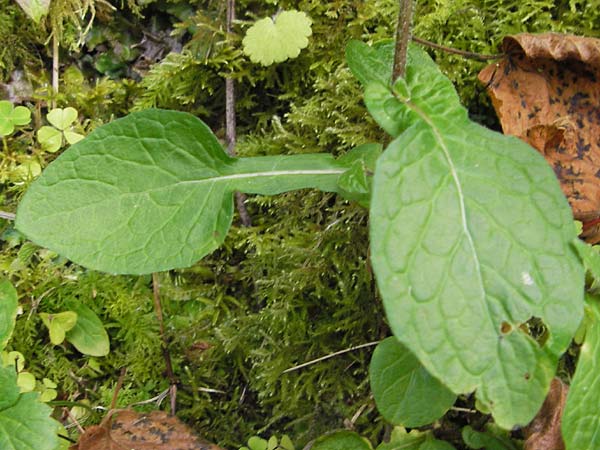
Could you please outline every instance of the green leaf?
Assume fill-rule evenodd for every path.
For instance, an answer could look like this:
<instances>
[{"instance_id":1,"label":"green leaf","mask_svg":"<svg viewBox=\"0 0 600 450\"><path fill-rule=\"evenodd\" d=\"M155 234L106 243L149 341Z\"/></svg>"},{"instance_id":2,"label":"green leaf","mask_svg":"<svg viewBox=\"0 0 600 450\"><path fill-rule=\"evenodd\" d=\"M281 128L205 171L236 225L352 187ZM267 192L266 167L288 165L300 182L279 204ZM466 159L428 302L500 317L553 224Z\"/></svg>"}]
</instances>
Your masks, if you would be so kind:
<instances>
[{"instance_id":1,"label":"green leaf","mask_svg":"<svg viewBox=\"0 0 600 450\"><path fill-rule=\"evenodd\" d=\"M407 65L411 70L409 82L402 79L396 81L393 92L390 88L392 73L394 49L393 43L386 41L380 42L371 47L364 43L357 41L351 41L348 45L346 55L350 69L365 88L365 103L369 111L382 128L392 136L396 137L415 121L419 120L419 116L412 110L403 106L399 99L406 99L412 95L417 103L425 106L426 113L428 106L439 104L436 100L437 89L444 91L453 90L451 82L445 77L434 79L421 75L438 71L437 67L430 58L426 57L414 46L407 54ZM432 82L436 82L435 87L427 84ZM461 107L457 102L456 107Z\"/></svg>"},{"instance_id":2,"label":"green leaf","mask_svg":"<svg viewBox=\"0 0 600 450\"><path fill-rule=\"evenodd\" d=\"M21 106L14 108L12 103L8 101L2 100L0 103L0 136L6 136L13 133L15 126L24 125L28 124L31 119L31 112L28 108Z\"/></svg>"},{"instance_id":3,"label":"green leaf","mask_svg":"<svg viewBox=\"0 0 600 450\"><path fill-rule=\"evenodd\" d=\"M18 305L17 292L8 280L0 280L0 350L4 349L13 332L16 320L18 309Z\"/></svg>"},{"instance_id":4,"label":"green leaf","mask_svg":"<svg viewBox=\"0 0 600 450\"><path fill-rule=\"evenodd\" d=\"M13 405L18 400L20 392L16 383L17 375L13 366L0 366L0 394L0 412ZM14 385L14 388L10 387Z\"/></svg>"},{"instance_id":5,"label":"green leaf","mask_svg":"<svg viewBox=\"0 0 600 450\"><path fill-rule=\"evenodd\" d=\"M5 450L55 450L59 444L57 435L58 423L50 417L51 408L39 401L38 393L30 393L20 394L16 379L16 374L12 368L6 367L0 367L0 449Z\"/></svg>"},{"instance_id":6,"label":"green leaf","mask_svg":"<svg viewBox=\"0 0 600 450\"><path fill-rule=\"evenodd\" d=\"M8 101L0 101L0 136L6 136L11 134L14 130L14 124L10 119L10 115L12 111L13 105Z\"/></svg>"},{"instance_id":7,"label":"green leaf","mask_svg":"<svg viewBox=\"0 0 600 450\"><path fill-rule=\"evenodd\" d=\"M34 390L36 386L36 380L34 375L29 372L24 371L18 373L17 378L17 384L19 387L21 392L30 392Z\"/></svg>"},{"instance_id":8,"label":"green leaf","mask_svg":"<svg viewBox=\"0 0 600 450\"><path fill-rule=\"evenodd\" d=\"M422 432L417 430L413 430L409 433L402 427L395 427L393 431L389 442L380 444L376 450L455 450L455 448L449 443L435 439L430 431L426 432Z\"/></svg>"},{"instance_id":9,"label":"green leaf","mask_svg":"<svg viewBox=\"0 0 600 450\"><path fill-rule=\"evenodd\" d=\"M340 189L340 194L347 199L356 201L367 208L370 200L372 176L374 172L375 164L383 149L381 145L371 143L357 146L344 155L339 158L339 162L347 164L350 168L338 178L338 185Z\"/></svg>"},{"instance_id":10,"label":"green leaf","mask_svg":"<svg viewBox=\"0 0 600 450\"><path fill-rule=\"evenodd\" d=\"M423 367L412 353L394 337L390 337L379 343L373 354L370 366L370 378L372 391L379 411L385 419L395 425L400 425L413 428L431 423L444 415L447 410L454 404L457 397L438 380L432 377Z\"/></svg>"},{"instance_id":11,"label":"green leaf","mask_svg":"<svg viewBox=\"0 0 600 450\"><path fill-rule=\"evenodd\" d=\"M18 351L14 351L8 352L4 351L2 354L2 365L6 366L10 366L18 372L22 371L24 369L25 359L24 355Z\"/></svg>"},{"instance_id":12,"label":"green leaf","mask_svg":"<svg viewBox=\"0 0 600 450\"><path fill-rule=\"evenodd\" d=\"M518 139L498 134L470 121L450 81L442 75L424 52L411 46L405 84L410 91L410 101L401 102L390 89L379 83L368 84L364 96L387 89L387 104L382 106L404 131L390 145L378 161L374 178L370 222L372 261L389 322L395 336L412 351L427 370L457 394L477 391L477 399L490 409L497 423L504 428L527 424L541 407L561 354L565 351L582 318L584 270L572 244L576 238L570 209L551 168L540 154ZM548 331L546 342L538 343L520 326L533 317L539 319ZM379 102L377 97L366 102Z\"/></svg>"},{"instance_id":13,"label":"green leaf","mask_svg":"<svg viewBox=\"0 0 600 450\"><path fill-rule=\"evenodd\" d=\"M65 339L66 332L72 329L76 324L78 317L76 313L72 311L64 311L56 314L40 313L40 316L45 326L49 329L50 338L52 345L60 345Z\"/></svg>"},{"instance_id":14,"label":"green leaf","mask_svg":"<svg viewBox=\"0 0 600 450\"><path fill-rule=\"evenodd\" d=\"M141 274L189 266L221 245L232 222L234 191L271 195L302 188L315 188L333 192L340 191L336 180L350 167L327 154L315 154L245 158L230 158L207 126L197 118L187 113L161 110L146 110L128 116L98 128L83 140L72 146L56 159L30 187L19 204L15 226L31 240L82 265L107 272Z\"/></svg>"},{"instance_id":15,"label":"green leaf","mask_svg":"<svg viewBox=\"0 0 600 450\"><path fill-rule=\"evenodd\" d=\"M275 450L278 445L278 441L276 437L277 436L271 436L268 441L267 450Z\"/></svg>"},{"instance_id":16,"label":"green leaf","mask_svg":"<svg viewBox=\"0 0 600 450\"><path fill-rule=\"evenodd\" d=\"M64 131L64 135L67 142L72 145L82 140L85 136L81 134L75 132L69 131Z\"/></svg>"},{"instance_id":17,"label":"green leaf","mask_svg":"<svg viewBox=\"0 0 600 450\"><path fill-rule=\"evenodd\" d=\"M107 355L110 350L110 344L108 335L101 321L93 311L82 303L74 302L70 302L69 305L77 315L77 321L75 325L66 335L67 341L74 345L77 350L84 354L98 357Z\"/></svg>"},{"instance_id":18,"label":"green leaf","mask_svg":"<svg viewBox=\"0 0 600 450\"><path fill-rule=\"evenodd\" d=\"M600 252L598 251L600 247L596 246L592 246L576 238L574 245L578 253L581 258L586 269L592 277L593 284L591 289L595 290L600 283Z\"/></svg>"},{"instance_id":19,"label":"green leaf","mask_svg":"<svg viewBox=\"0 0 600 450\"><path fill-rule=\"evenodd\" d=\"M312 21L305 13L293 10L280 12L274 21L269 17L259 20L247 30L246 35L243 40L243 52L250 57L251 61L267 66L275 62L281 62L289 58L296 58L302 49L308 46L308 38L312 33L311 27Z\"/></svg>"},{"instance_id":20,"label":"green leaf","mask_svg":"<svg viewBox=\"0 0 600 450\"><path fill-rule=\"evenodd\" d=\"M74 123L77 119L78 114L76 109L71 107L63 108L55 108L48 112L46 117L49 123L51 124L59 130L64 131Z\"/></svg>"},{"instance_id":21,"label":"green leaf","mask_svg":"<svg viewBox=\"0 0 600 450\"><path fill-rule=\"evenodd\" d=\"M249 438L248 443L250 450L267 450L268 444L267 440L261 438L257 436L253 436Z\"/></svg>"},{"instance_id":22,"label":"green leaf","mask_svg":"<svg viewBox=\"0 0 600 450\"><path fill-rule=\"evenodd\" d=\"M394 42L391 40L381 41L372 46L356 40L351 40L346 47L346 57L350 70L363 86L373 82L378 82L385 86L391 85L391 81L393 66L393 59L389 59L388 55L394 51Z\"/></svg>"},{"instance_id":23,"label":"green leaf","mask_svg":"<svg viewBox=\"0 0 600 450\"><path fill-rule=\"evenodd\" d=\"M37 137L44 150L53 153L59 150L62 146L62 142L63 136L62 132L53 127L47 126L42 126L37 132Z\"/></svg>"},{"instance_id":24,"label":"green leaf","mask_svg":"<svg viewBox=\"0 0 600 450\"><path fill-rule=\"evenodd\" d=\"M27 108L23 106L18 106L14 108L11 117L11 119L14 125L24 125L28 124L31 120L31 111Z\"/></svg>"},{"instance_id":25,"label":"green leaf","mask_svg":"<svg viewBox=\"0 0 600 450\"><path fill-rule=\"evenodd\" d=\"M497 450L519 450L507 435L505 431L503 435L501 430L494 430L493 428L488 432L480 432L475 430L470 426L466 425L461 432L463 440L468 447L472 449Z\"/></svg>"},{"instance_id":26,"label":"green leaf","mask_svg":"<svg viewBox=\"0 0 600 450\"><path fill-rule=\"evenodd\" d=\"M295 448L291 440L288 435L283 435L281 439L279 444L282 450L295 450Z\"/></svg>"},{"instance_id":27,"label":"green leaf","mask_svg":"<svg viewBox=\"0 0 600 450\"><path fill-rule=\"evenodd\" d=\"M368 440L362 437L353 431L337 431L320 437L316 439L311 449L314 450L372 450L372 447Z\"/></svg>"},{"instance_id":28,"label":"green leaf","mask_svg":"<svg viewBox=\"0 0 600 450\"><path fill-rule=\"evenodd\" d=\"M48 13L50 2L50 0L16 0L17 2L28 16L36 23L39 23L42 17Z\"/></svg>"},{"instance_id":29,"label":"green leaf","mask_svg":"<svg viewBox=\"0 0 600 450\"><path fill-rule=\"evenodd\" d=\"M589 449L600 448L600 416L596 407L600 402L600 386L598 382L600 359L600 301L599 297L592 297L588 303L594 321L588 326L585 341L582 345L574 377L571 383L563 416L561 430L567 449Z\"/></svg>"}]
</instances>

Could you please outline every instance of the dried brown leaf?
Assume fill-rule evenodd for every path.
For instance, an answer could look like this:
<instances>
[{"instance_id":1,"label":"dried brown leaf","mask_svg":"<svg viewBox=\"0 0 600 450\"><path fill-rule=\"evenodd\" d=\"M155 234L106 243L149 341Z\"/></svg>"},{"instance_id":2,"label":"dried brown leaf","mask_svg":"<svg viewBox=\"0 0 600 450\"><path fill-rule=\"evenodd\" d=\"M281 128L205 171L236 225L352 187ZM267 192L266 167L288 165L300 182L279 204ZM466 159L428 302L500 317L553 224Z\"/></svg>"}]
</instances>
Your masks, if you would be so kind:
<instances>
[{"instance_id":1,"label":"dried brown leaf","mask_svg":"<svg viewBox=\"0 0 600 450\"><path fill-rule=\"evenodd\" d=\"M561 434L561 418L565 405L568 391L568 387L559 378L554 378L551 384L550 390L539 412L529 425L524 430L524 434L526 438L524 445L524 450L565 450L565 446Z\"/></svg>"},{"instance_id":2,"label":"dried brown leaf","mask_svg":"<svg viewBox=\"0 0 600 450\"><path fill-rule=\"evenodd\" d=\"M571 205L576 218L584 222L584 237L591 242L600 242L600 228L596 219L600 219L600 107L600 39L589 38L553 33L536 35L522 34L506 37L503 42L503 50L507 56L497 64L492 64L480 72L479 78L487 87L502 125L504 133L514 135L524 140L541 152L552 166Z\"/></svg>"},{"instance_id":3,"label":"dried brown leaf","mask_svg":"<svg viewBox=\"0 0 600 450\"><path fill-rule=\"evenodd\" d=\"M154 411L148 414L144 414L129 410L118 410L108 416L101 425L89 427L80 438L78 443L70 447L70 450L224 450L217 446L199 439L190 429L175 417L169 416L164 411Z\"/></svg>"}]
</instances>

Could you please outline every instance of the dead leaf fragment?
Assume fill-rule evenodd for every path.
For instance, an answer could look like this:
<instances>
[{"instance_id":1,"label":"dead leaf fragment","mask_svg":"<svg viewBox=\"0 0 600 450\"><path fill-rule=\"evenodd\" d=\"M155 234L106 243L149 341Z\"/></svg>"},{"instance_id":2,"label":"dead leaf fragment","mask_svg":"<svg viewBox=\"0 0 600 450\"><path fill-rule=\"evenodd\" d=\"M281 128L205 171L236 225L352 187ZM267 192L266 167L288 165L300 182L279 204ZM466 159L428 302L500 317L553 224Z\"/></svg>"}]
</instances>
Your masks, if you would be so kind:
<instances>
[{"instance_id":1,"label":"dead leaf fragment","mask_svg":"<svg viewBox=\"0 0 600 450\"><path fill-rule=\"evenodd\" d=\"M480 72L479 78L487 87L505 134L515 135L539 150L552 166L571 205L575 218L584 222L584 238L593 243L600 241L600 228L593 222L600 217L600 39L589 38L553 33L535 35L525 34L504 37L503 47L506 57L498 63L490 65Z\"/></svg>"},{"instance_id":2,"label":"dead leaf fragment","mask_svg":"<svg viewBox=\"0 0 600 450\"><path fill-rule=\"evenodd\" d=\"M143 414L130 410L117 410L107 417L101 425L89 427L80 438L78 443L70 447L70 450L224 450L217 446L204 441L199 438L185 425L175 417L167 415L164 411L154 411L148 414Z\"/></svg>"},{"instance_id":3,"label":"dead leaf fragment","mask_svg":"<svg viewBox=\"0 0 600 450\"><path fill-rule=\"evenodd\" d=\"M524 445L524 450L565 450L565 446L561 434L561 418L565 406L568 390L568 386L563 383L559 378L553 378L551 385L550 390L539 412L529 425L524 430L524 434L526 438Z\"/></svg>"}]
</instances>

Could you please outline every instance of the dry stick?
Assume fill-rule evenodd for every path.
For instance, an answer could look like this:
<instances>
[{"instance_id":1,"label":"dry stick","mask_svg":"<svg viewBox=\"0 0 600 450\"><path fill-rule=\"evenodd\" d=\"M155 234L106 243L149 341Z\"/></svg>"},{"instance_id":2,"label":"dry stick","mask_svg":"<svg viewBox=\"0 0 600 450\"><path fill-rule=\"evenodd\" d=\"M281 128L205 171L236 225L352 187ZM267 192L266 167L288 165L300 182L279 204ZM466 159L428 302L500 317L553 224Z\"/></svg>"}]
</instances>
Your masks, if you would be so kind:
<instances>
[{"instance_id":1,"label":"dry stick","mask_svg":"<svg viewBox=\"0 0 600 450\"><path fill-rule=\"evenodd\" d=\"M476 59L484 61L489 60L502 59L506 54L497 54L491 55L481 54L474 52L466 51L444 46L418 37L412 36L411 40L419 44L443 51L447 53L451 53L459 55L469 59Z\"/></svg>"},{"instance_id":2,"label":"dry stick","mask_svg":"<svg viewBox=\"0 0 600 450\"><path fill-rule=\"evenodd\" d=\"M412 18L413 14L414 0L400 0L400 4L396 34L395 54L394 56L393 75L392 79L395 80L405 75L406 63L408 46L411 36Z\"/></svg>"},{"instance_id":3,"label":"dry stick","mask_svg":"<svg viewBox=\"0 0 600 450\"><path fill-rule=\"evenodd\" d=\"M113 396L111 401L110 410L114 410L116 408L119 391L121 390L123 384L127 369L123 367L120 374L117 384L113 393Z\"/></svg>"},{"instance_id":4,"label":"dry stick","mask_svg":"<svg viewBox=\"0 0 600 450\"><path fill-rule=\"evenodd\" d=\"M177 380L174 374L164 326L163 314L160 299L158 273L154 272L152 275L152 280L154 304L155 310L159 324L159 328L162 342L162 351L165 362L167 376L170 381L170 386L169 390L170 398L171 414L174 415L176 411Z\"/></svg>"},{"instance_id":5,"label":"dry stick","mask_svg":"<svg viewBox=\"0 0 600 450\"><path fill-rule=\"evenodd\" d=\"M7 212L3 211L0 211L0 218L2 219L11 220L15 220L16 216L14 213Z\"/></svg>"},{"instance_id":6,"label":"dry stick","mask_svg":"<svg viewBox=\"0 0 600 450\"><path fill-rule=\"evenodd\" d=\"M307 362L287 369L281 373L288 373L305 367L314 364L331 358L346 353L360 349L368 347L377 345L380 341L375 341L363 344L349 348L327 355L321 357Z\"/></svg>"},{"instance_id":7,"label":"dry stick","mask_svg":"<svg viewBox=\"0 0 600 450\"><path fill-rule=\"evenodd\" d=\"M235 92L234 79L227 77L225 81L226 110L225 115L226 139L227 143L227 153L231 156L235 156L236 134L235 96ZM245 204L246 198L246 194L236 191L235 196L236 206L243 226L247 227L251 226L251 218L248 212ZM226 31L228 35L232 30L232 25L235 18L235 0L227 0L226 21Z\"/></svg>"}]
</instances>

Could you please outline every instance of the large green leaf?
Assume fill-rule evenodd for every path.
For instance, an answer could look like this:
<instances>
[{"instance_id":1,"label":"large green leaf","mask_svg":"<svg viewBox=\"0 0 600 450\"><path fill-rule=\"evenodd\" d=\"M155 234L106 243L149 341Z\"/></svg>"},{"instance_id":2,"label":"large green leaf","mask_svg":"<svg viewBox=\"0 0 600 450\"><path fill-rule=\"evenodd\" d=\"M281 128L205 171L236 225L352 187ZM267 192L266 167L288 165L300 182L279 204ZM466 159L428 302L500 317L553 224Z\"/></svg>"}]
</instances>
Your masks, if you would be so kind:
<instances>
[{"instance_id":1,"label":"large green leaf","mask_svg":"<svg viewBox=\"0 0 600 450\"><path fill-rule=\"evenodd\" d=\"M20 394L16 381L16 374L13 367L0 367L0 449L5 450L55 450L59 444L57 435L58 423L50 417L51 408L39 401L39 394L35 393Z\"/></svg>"},{"instance_id":2,"label":"large green leaf","mask_svg":"<svg viewBox=\"0 0 600 450\"><path fill-rule=\"evenodd\" d=\"M585 341L581 348L575 374L570 387L566 404L562 419L562 433L567 450L592 449L600 448L600 416L597 411L600 403L600 384L598 380L600 373L600 298L591 296L588 303L593 317L592 322L587 328Z\"/></svg>"},{"instance_id":3,"label":"large green leaf","mask_svg":"<svg viewBox=\"0 0 600 450\"><path fill-rule=\"evenodd\" d=\"M390 145L378 161L374 178L371 211L371 230L373 265L391 328L398 339L414 353L427 370L457 394L476 390L479 401L488 407L499 425L506 428L528 423L542 404L560 356L567 347L581 320L583 311L583 268L572 244L576 234L569 206L550 167L541 155L520 140L493 132L470 121L450 81L442 75L424 52L411 46L405 80L400 80L391 88L375 80L366 86L366 103L399 124L395 130L404 130ZM547 328L547 338L539 343L526 333L522 324L535 317Z\"/></svg>"},{"instance_id":4,"label":"large green leaf","mask_svg":"<svg viewBox=\"0 0 600 450\"><path fill-rule=\"evenodd\" d=\"M0 350L3 350L11 336L14 328L18 309L18 305L17 292L8 280L0 280Z\"/></svg>"},{"instance_id":5,"label":"large green leaf","mask_svg":"<svg viewBox=\"0 0 600 450\"><path fill-rule=\"evenodd\" d=\"M431 423L441 417L454 403L457 397L441 383L427 372L412 353L394 337L390 337L379 343L373 354L370 366L370 380L373 393L378 409L384 418L393 424L412 428L421 426Z\"/></svg>"},{"instance_id":6,"label":"large green leaf","mask_svg":"<svg viewBox=\"0 0 600 450\"><path fill-rule=\"evenodd\" d=\"M110 343L108 335L99 317L89 308L83 304L78 302L70 302L69 305L72 310L76 312L77 316L77 321L74 327L66 333L66 339L79 351L84 354L97 357L106 356L110 350Z\"/></svg>"},{"instance_id":7,"label":"large green leaf","mask_svg":"<svg viewBox=\"0 0 600 450\"><path fill-rule=\"evenodd\" d=\"M98 128L85 139L72 146L53 162L31 186L22 200L17 211L16 227L33 241L88 267L109 272L139 274L189 266L219 246L223 241L232 220L234 191L270 195L301 188L317 188L327 191L338 191L337 179L349 166L327 154L230 158L207 126L197 118L187 113L161 110L146 110L128 116Z\"/></svg>"}]
</instances>

